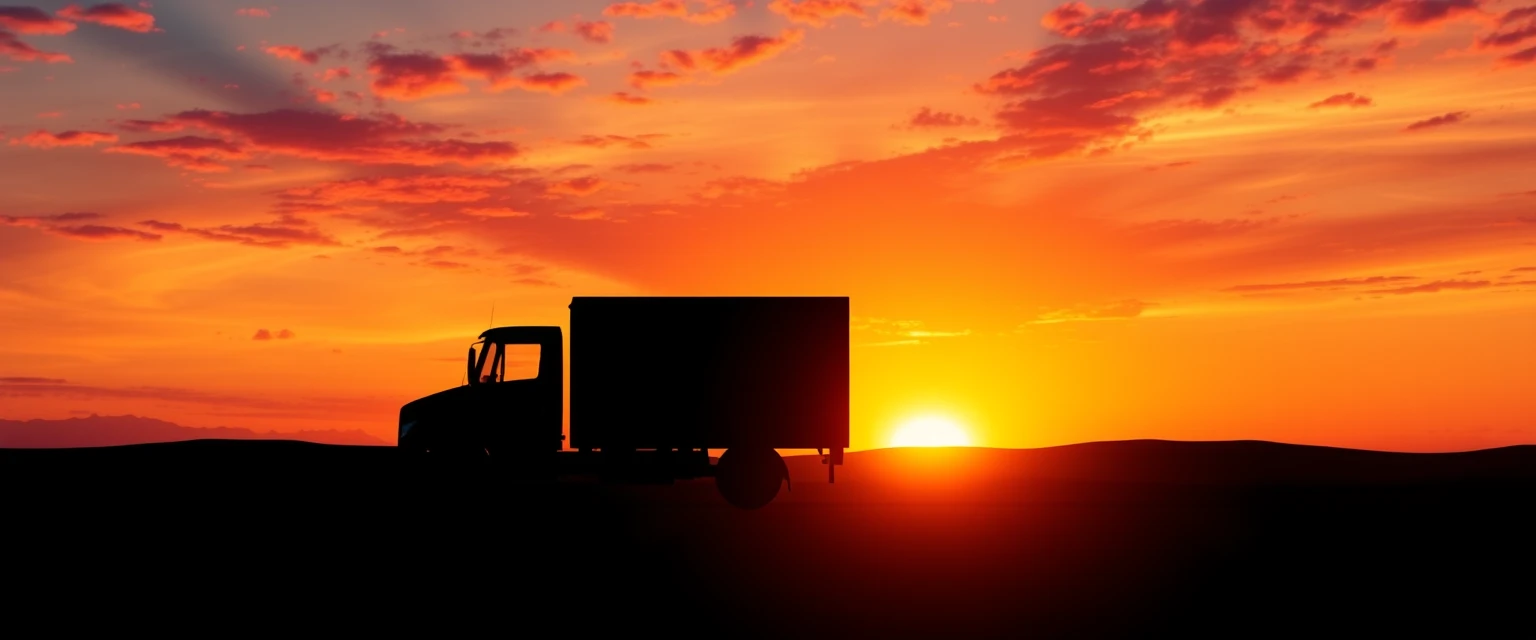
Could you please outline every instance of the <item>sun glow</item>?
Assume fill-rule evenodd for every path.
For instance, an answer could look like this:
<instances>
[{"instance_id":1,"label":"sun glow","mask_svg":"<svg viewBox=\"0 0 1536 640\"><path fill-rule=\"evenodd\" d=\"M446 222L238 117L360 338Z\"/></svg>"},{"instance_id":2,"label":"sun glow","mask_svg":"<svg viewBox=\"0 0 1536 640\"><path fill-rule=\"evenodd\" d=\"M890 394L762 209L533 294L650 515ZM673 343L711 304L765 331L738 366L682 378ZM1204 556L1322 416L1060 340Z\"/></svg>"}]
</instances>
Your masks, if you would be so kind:
<instances>
[{"instance_id":1,"label":"sun glow","mask_svg":"<svg viewBox=\"0 0 1536 640\"><path fill-rule=\"evenodd\" d=\"M971 437L955 420L939 416L920 416L908 420L901 424L891 438L891 447L938 447L971 446Z\"/></svg>"}]
</instances>

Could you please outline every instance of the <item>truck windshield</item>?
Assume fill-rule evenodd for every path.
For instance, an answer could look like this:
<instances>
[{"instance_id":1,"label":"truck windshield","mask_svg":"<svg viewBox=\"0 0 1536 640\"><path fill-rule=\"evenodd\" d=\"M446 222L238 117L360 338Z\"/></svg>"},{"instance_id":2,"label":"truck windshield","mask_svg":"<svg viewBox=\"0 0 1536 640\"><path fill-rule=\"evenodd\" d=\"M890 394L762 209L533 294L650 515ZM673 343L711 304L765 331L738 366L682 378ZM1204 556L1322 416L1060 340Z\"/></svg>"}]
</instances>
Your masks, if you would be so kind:
<instances>
[{"instance_id":1,"label":"truck windshield","mask_svg":"<svg viewBox=\"0 0 1536 640\"><path fill-rule=\"evenodd\" d=\"M538 344L523 344L475 343L478 350L477 361L476 380L481 383L492 383L517 380L532 379L537 377L541 352Z\"/></svg>"}]
</instances>

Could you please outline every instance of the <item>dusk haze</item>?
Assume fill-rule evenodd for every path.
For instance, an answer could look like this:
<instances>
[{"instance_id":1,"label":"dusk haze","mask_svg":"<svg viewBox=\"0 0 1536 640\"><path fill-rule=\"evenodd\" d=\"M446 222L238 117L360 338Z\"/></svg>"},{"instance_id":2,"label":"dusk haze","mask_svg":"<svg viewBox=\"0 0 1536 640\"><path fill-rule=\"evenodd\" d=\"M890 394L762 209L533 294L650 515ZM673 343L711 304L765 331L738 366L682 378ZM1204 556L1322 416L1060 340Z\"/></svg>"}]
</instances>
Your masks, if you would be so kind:
<instances>
[{"instance_id":1,"label":"dusk haze","mask_svg":"<svg viewBox=\"0 0 1536 640\"><path fill-rule=\"evenodd\" d=\"M1418 615L1444 616L1446 638L1530 605L1536 561L1523 515L1536 496L1536 10L1533 0L157 0L108 3L27 0L0 6L0 475L8 549L40 564L14 587L34 595L100 585L105 603L145 591L146 576L198 588L162 600L213 620L255 620L309 601L392 625L443 608L520 632L551 612L632 635L736 637L1291 637L1384 635L1389 622L1423 634ZM71 594L68 613L116 620Z\"/></svg>"}]
</instances>

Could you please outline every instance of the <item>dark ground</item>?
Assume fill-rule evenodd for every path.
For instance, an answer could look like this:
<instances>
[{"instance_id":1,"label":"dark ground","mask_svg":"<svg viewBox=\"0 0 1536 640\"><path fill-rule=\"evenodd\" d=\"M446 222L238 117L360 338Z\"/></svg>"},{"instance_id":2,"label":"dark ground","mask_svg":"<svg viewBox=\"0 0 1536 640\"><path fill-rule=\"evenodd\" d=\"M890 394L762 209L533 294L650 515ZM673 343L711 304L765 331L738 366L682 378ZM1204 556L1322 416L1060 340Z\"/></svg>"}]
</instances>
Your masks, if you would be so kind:
<instances>
[{"instance_id":1,"label":"dark ground","mask_svg":"<svg viewBox=\"0 0 1536 640\"><path fill-rule=\"evenodd\" d=\"M663 486L608 486L574 480L546 487L498 487L489 477L439 477L399 465L394 449L271 442L208 441L92 450L0 450L6 620L35 619L59 628L91 623L164 632L180 626L211 638L258 628L321 632L398 631L422 622L491 634L755 637L960 637L1333 636L1408 632L1459 637L1528 637L1536 553L1536 446L1464 454L1389 454L1259 443L1102 443L1042 450L889 450L851 454L831 486L817 458L790 459L794 488L758 512L726 506L708 479Z\"/></svg>"}]
</instances>

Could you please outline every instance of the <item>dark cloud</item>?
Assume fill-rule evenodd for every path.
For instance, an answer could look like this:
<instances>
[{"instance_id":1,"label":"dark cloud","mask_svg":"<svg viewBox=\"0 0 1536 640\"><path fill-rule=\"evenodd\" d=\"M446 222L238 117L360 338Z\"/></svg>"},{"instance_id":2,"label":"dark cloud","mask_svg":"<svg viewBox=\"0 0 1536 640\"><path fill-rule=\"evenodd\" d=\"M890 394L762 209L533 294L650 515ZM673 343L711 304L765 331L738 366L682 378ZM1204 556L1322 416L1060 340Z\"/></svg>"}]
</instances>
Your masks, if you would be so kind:
<instances>
[{"instance_id":1,"label":"dark cloud","mask_svg":"<svg viewBox=\"0 0 1536 640\"><path fill-rule=\"evenodd\" d=\"M907 121L907 126L914 128L945 128L969 126L976 126L981 123L978 119L953 113L932 110L927 107L923 107Z\"/></svg>"},{"instance_id":2,"label":"dark cloud","mask_svg":"<svg viewBox=\"0 0 1536 640\"><path fill-rule=\"evenodd\" d=\"M1421 293L1431 293L1445 291L1482 289L1491 286L1491 281L1450 280L1429 282L1425 284L1367 291L1366 293L1399 295Z\"/></svg>"},{"instance_id":3,"label":"dark cloud","mask_svg":"<svg viewBox=\"0 0 1536 640\"><path fill-rule=\"evenodd\" d=\"M1406 126L1403 130L1406 132L1438 127L1454 124L1467 120L1470 116L1469 112L1461 111L1457 111L1414 122Z\"/></svg>"},{"instance_id":4,"label":"dark cloud","mask_svg":"<svg viewBox=\"0 0 1536 640\"><path fill-rule=\"evenodd\" d=\"M1365 286L1374 286L1416 280L1420 278L1409 276L1376 276L1361 278L1348 278L1287 283L1238 285L1223 290L1230 292L1261 292L1318 289L1332 289L1344 287Z\"/></svg>"},{"instance_id":5,"label":"dark cloud","mask_svg":"<svg viewBox=\"0 0 1536 640\"><path fill-rule=\"evenodd\" d=\"M205 161L253 157L256 153L366 164L399 164L424 166L446 164L476 165L502 162L516 157L520 151L515 143L499 141L468 141L458 138L444 138L447 127L429 123L412 122L392 113L378 113L371 116L355 116L329 111L301 109L280 109L266 112L247 113L201 110L183 111L158 120L132 120L119 125L130 130L166 132L196 129L223 136L221 140L199 137L146 141L120 147L118 152L158 155L169 160L188 157Z\"/></svg>"},{"instance_id":6,"label":"dark cloud","mask_svg":"<svg viewBox=\"0 0 1536 640\"><path fill-rule=\"evenodd\" d=\"M188 235L210 241L235 243L248 246L281 249L285 249L295 245L328 246L341 246L339 241L315 228L306 222L290 218L280 218L274 222L243 225L225 225L203 228L185 226L179 223L148 220L138 223L142 226L164 232Z\"/></svg>"}]
</instances>

